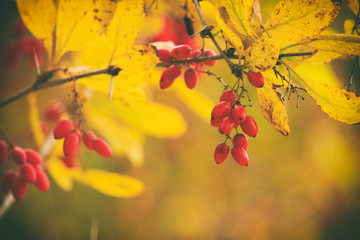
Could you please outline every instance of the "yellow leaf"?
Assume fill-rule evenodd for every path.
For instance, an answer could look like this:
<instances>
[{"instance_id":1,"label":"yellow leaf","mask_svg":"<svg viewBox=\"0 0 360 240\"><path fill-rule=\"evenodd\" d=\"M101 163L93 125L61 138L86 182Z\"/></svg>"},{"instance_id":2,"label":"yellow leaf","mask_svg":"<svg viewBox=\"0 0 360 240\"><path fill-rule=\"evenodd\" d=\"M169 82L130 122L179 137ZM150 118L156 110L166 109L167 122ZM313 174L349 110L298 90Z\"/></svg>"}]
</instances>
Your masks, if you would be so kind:
<instances>
[{"instance_id":1,"label":"yellow leaf","mask_svg":"<svg viewBox=\"0 0 360 240\"><path fill-rule=\"evenodd\" d=\"M285 107L281 99L280 93L273 89L273 84L269 81L265 81L265 85L261 88L257 88L257 92L260 106L261 106L263 116L279 131L286 136L289 134L290 130L288 120L288 118Z\"/></svg>"},{"instance_id":2,"label":"yellow leaf","mask_svg":"<svg viewBox=\"0 0 360 240\"><path fill-rule=\"evenodd\" d=\"M70 169L65 166L60 158L63 156L62 145L63 147L63 141L59 140L61 141L57 141L46 162L47 165L47 169L55 182L61 188L65 191L71 191L73 188L73 182L71 173L71 169Z\"/></svg>"},{"instance_id":3,"label":"yellow leaf","mask_svg":"<svg viewBox=\"0 0 360 240\"><path fill-rule=\"evenodd\" d=\"M359 10L359 1L357 0L345 0L346 3L351 10L355 15L357 15Z\"/></svg>"},{"instance_id":4,"label":"yellow leaf","mask_svg":"<svg viewBox=\"0 0 360 240\"><path fill-rule=\"evenodd\" d=\"M57 15L53 0L40 0L36 1L30 0L16 0L17 6L21 17L23 21L31 33L37 38L44 41L44 45L47 51L50 60L52 57L53 33L55 28L56 20Z\"/></svg>"},{"instance_id":5,"label":"yellow leaf","mask_svg":"<svg viewBox=\"0 0 360 240\"><path fill-rule=\"evenodd\" d=\"M278 3L269 19L264 26L271 37L280 41L297 42L301 42L309 40L319 35L326 28L327 28L337 15L340 9L340 1L322 0L311 1L305 0L283 0Z\"/></svg>"},{"instance_id":6,"label":"yellow leaf","mask_svg":"<svg viewBox=\"0 0 360 240\"><path fill-rule=\"evenodd\" d=\"M317 65L307 64L302 64L295 69L297 73L303 76L313 79L317 79L317 81L334 87L339 88L343 85L336 76L336 74L333 68L328 64Z\"/></svg>"},{"instance_id":7,"label":"yellow leaf","mask_svg":"<svg viewBox=\"0 0 360 240\"><path fill-rule=\"evenodd\" d=\"M346 91L342 89L336 88L326 84L313 80L309 78L303 78L293 70L291 70L296 78L304 87L311 96L322 109L326 113L332 118L339 121L350 124L360 123L360 97L355 96L355 93Z\"/></svg>"},{"instance_id":8,"label":"yellow leaf","mask_svg":"<svg viewBox=\"0 0 360 240\"><path fill-rule=\"evenodd\" d=\"M87 1L67 0L60 0L58 7L58 11L56 29L56 49L54 59L54 63L57 63L63 54L69 51L76 51L81 49L92 41L99 35L104 34L114 15L116 8L116 1L108 0Z\"/></svg>"},{"instance_id":9,"label":"yellow leaf","mask_svg":"<svg viewBox=\"0 0 360 240\"><path fill-rule=\"evenodd\" d=\"M286 50L281 51L281 53L287 53L285 54L294 53L303 53L307 52L310 53L309 55L299 56L286 57L282 57L281 60L286 61L286 63L292 67L298 66L299 65L305 62L310 59L315 55L316 55L318 51L313 47L302 45L298 45L291 47L286 49Z\"/></svg>"},{"instance_id":10,"label":"yellow leaf","mask_svg":"<svg viewBox=\"0 0 360 240\"><path fill-rule=\"evenodd\" d=\"M278 44L273 40L264 38L262 38L253 43L246 51L245 54L245 62L248 68L253 71L255 72L264 71L273 67L276 63L278 59L280 48Z\"/></svg>"},{"instance_id":11,"label":"yellow leaf","mask_svg":"<svg viewBox=\"0 0 360 240\"><path fill-rule=\"evenodd\" d=\"M351 34L354 26L355 26L355 21L352 19L346 19L344 22L344 33L347 34Z\"/></svg>"},{"instance_id":12,"label":"yellow leaf","mask_svg":"<svg viewBox=\"0 0 360 240\"><path fill-rule=\"evenodd\" d=\"M144 188L144 184L137 179L124 175L106 171L93 169L82 170L80 169L76 169L72 171L72 175L76 181L89 186L104 194L115 197L128 198L135 197L139 195L143 192Z\"/></svg>"},{"instance_id":13,"label":"yellow leaf","mask_svg":"<svg viewBox=\"0 0 360 240\"><path fill-rule=\"evenodd\" d=\"M29 120L31 131L33 135L37 147L41 147L44 143L44 135L41 129L41 125L39 117L39 111L37 105L36 95L34 93L30 93L28 96L29 112Z\"/></svg>"}]
</instances>

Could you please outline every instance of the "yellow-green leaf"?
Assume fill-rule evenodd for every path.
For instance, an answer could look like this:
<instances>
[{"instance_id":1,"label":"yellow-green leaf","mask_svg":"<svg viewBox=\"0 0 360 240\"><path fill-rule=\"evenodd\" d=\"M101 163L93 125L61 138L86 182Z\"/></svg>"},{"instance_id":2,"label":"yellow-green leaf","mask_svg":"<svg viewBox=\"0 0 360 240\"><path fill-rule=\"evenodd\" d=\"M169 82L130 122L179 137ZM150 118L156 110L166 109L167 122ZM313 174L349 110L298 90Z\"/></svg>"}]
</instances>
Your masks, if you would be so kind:
<instances>
[{"instance_id":1,"label":"yellow-green leaf","mask_svg":"<svg viewBox=\"0 0 360 240\"><path fill-rule=\"evenodd\" d=\"M135 197L139 195L143 192L144 188L144 184L137 179L124 175L116 173L101 170L91 169L83 170L79 169L75 169L72 171L72 175L75 180L81 183L89 186L104 194L115 197L128 198Z\"/></svg>"},{"instance_id":2,"label":"yellow-green leaf","mask_svg":"<svg viewBox=\"0 0 360 240\"><path fill-rule=\"evenodd\" d=\"M310 1L306 0L283 0L278 3L269 19L264 26L271 37L280 41L297 42L301 42L309 40L319 35L324 29L328 27L335 18L339 12L341 3L339 1L323 0Z\"/></svg>"},{"instance_id":3,"label":"yellow-green leaf","mask_svg":"<svg viewBox=\"0 0 360 240\"><path fill-rule=\"evenodd\" d=\"M359 10L359 1L357 0L345 0L346 3L351 10L355 15L357 15Z\"/></svg>"},{"instance_id":4,"label":"yellow-green leaf","mask_svg":"<svg viewBox=\"0 0 360 240\"><path fill-rule=\"evenodd\" d=\"M264 87L260 88L257 88L257 92L260 106L261 106L263 116L279 131L286 136L290 133L290 129L288 121L288 118L285 107L281 99L281 94L274 89L273 84L269 81L265 81Z\"/></svg>"},{"instance_id":5,"label":"yellow-green leaf","mask_svg":"<svg viewBox=\"0 0 360 240\"><path fill-rule=\"evenodd\" d=\"M59 0L56 29L56 49L54 58L54 62L57 63L63 54L69 51L76 51L81 49L87 45L98 36L105 33L114 15L116 8L116 1L108 0L87 1L67 0Z\"/></svg>"},{"instance_id":6,"label":"yellow-green leaf","mask_svg":"<svg viewBox=\"0 0 360 240\"><path fill-rule=\"evenodd\" d=\"M261 38L255 42L246 50L245 55L245 62L248 68L253 71L257 72L261 71L265 71L268 69L272 68L276 63L278 59L280 48L278 44L274 40L263 38Z\"/></svg>"},{"instance_id":7,"label":"yellow-green leaf","mask_svg":"<svg viewBox=\"0 0 360 240\"><path fill-rule=\"evenodd\" d=\"M36 0L38 1L30 0L16 0L17 6L21 17L23 21L31 33L37 38L43 41L48 54L50 60L52 57L53 33L55 28L57 13L54 5L53 0Z\"/></svg>"},{"instance_id":8,"label":"yellow-green leaf","mask_svg":"<svg viewBox=\"0 0 360 240\"><path fill-rule=\"evenodd\" d=\"M39 112L35 93L31 93L28 95L29 113L29 120L31 131L33 135L37 147L41 147L44 143L44 135L41 129L41 125L39 117Z\"/></svg>"}]
</instances>

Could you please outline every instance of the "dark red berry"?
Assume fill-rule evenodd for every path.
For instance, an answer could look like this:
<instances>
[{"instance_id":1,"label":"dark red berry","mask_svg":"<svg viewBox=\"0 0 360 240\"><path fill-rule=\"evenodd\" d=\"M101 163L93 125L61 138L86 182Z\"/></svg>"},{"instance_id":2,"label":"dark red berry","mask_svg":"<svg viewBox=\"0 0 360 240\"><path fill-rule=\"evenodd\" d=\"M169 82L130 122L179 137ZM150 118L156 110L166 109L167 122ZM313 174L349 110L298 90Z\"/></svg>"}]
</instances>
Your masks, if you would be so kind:
<instances>
[{"instance_id":1,"label":"dark red berry","mask_svg":"<svg viewBox=\"0 0 360 240\"><path fill-rule=\"evenodd\" d=\"M233 155L234 160L242 166L247 166L249 162L249 159L247 153L243 148L239 147L234 147L231 151L232 157Z\"/></svg>"},{"instance_id":2,"label":"dark red berry","mask_svg":"<svg viewBox=\"0 0 360 240\"><path fill-rule=\"evenodd\" d=\"M37 175L36 171L33 165L29 163L26 163L22 165L20 169L20 177L22 180L23 181L27 183L32 183L36 181Z\"/></svg>"},{"instance_id":3,"label":"dark red berry","mask_svg":"<svg viewBox=\"0 0 360 240\"><path fill-rule=\"evenodd\" d=\"M52 101L47 105L47 106L45 110L45 116L46 120L53 121L55 121L59 119L63 112L64 112L66 108L64 104L58 101L54 101L56 100Z\"/></svg>"},{"instance_id":4,"label":"dark red berry","mask_svg":"<svg viewBox=\"0 0 360 240\"><path fill-rule=\"evenodd\" d=\"M170 58L171 56L170 51L167 49L163 49L159 48L157 49L159 60L164 63L168 63L170 62Z\"/></svg>"},{"instance_id":5,"label":"dark red berry","mask_svg":"<svg viewBox=\"0 0 360 240\"><path fill-rule=\"evenodd\" d=\"M73 128L73 125L72 121L68 120L59 120L56 125L53 133L55 138L55 139L59 139L64 138L67 134L71 132Z\"/></svg>"},{"instance_id":6,"label":"dark red berry","mask_svg":"<svg viewBox=\"0 0 360 240\"><path fill-rule=\"evenodd\" d=\"M67 134L64 141L63 146L63 151L66 157L67 156L72 156L77 152L80 142L80 137L76 132L72 132L68 134Z\"/></svg>"},{"instance_id":7,"label":"dark red berry","mask_svg":"<svg viewBox=\"0 0 360 240\"><path fill-rule=\"evenodd\" d=\"M105 140L98 138L93 141L93 147L96 152L105 157L110 157L112 155L112 151L111 148Z\"/></svg>"},{"instance_id":8,"label":"dark red berry","mask_svg":"<svg viewBox=\"0 0 360 240\"><path fill-rule=\"evenodd\" d=\"M185 71L184 76L186 86L190 89L192 89L196 86L197 82L197 72L193 69L189 68L189 69Z\"/></svg>"},{"instance_id":9,"label":"dark red berry","mask_svg":"<svg viewBox=\"0 0 360 240\"><path fill-rule=\"evenodd\" d=\"M15 163L20 164L22 164L26 162L27 160L27 156L23 148L19 147L20 146L15 146L14 148L13 146L12 153L12 157Z\"/></svg>"},{"instance_id":10,"label":"dark red berry","mask_svg":"<svg viewBox=\"0 0 360 240\"><path fill-rule=\"evenodd\" d=\"M12 171L14 170L8 169L2 178L1 187L2 185L2 190L5 192L9 192L14 184L16 180L19 176L19 173Z\"/></svg>"},{"instance_id":11,"label":"dark red berry","mask_svg":"<svg viewBox=\"0 0 360 240\"><path fill-rule=\"evenodd\" d=\"M42 158L39 153L32 149L27 148L26 150L25 148L25 152L27 156L27 162L28 162L34 166L35 166L41 163L42 162Z\"/></svg>"},{"instance_id":12,"label":"dark red berry","mask_svg":"<svg viewBox=\"0 0 360 240\"><path fill-rule=\"evenodd\" d=\"M228 115L229 115L231 111L231 107L229 103L224 101L222 101L215 105L212 111L211 116L211 122L212 126L218 126L223 118Z\"/></svg>"},{"instance_id":13,"label":"dark red berry","mask_svg":"<svg viewBox=\"0 0 360 240\"><path fill-rule=\"evenodd\" d=\"M232 109L231 114L232 117L236 123L240 123L245 121L247 115L246 110L243 106L239 105L236 106Z\"/></svg>"},{"instance_id":14,"label":"dark red berry","mask_svg":"<svg viewBox=\"0 0 360 240\"><path fill-rule=\"evenodd\" d=\"M257 135L258 131L258 127L255 120L250 116L248 115L245 120L245 121L241 123L241 127L244 133L251 137L255 137Z\"/></svg>"},{"instance_id":15,"label":"dark red berry","mask_svg":"<svg viewBox=\"0 0 360 240\"><path fill-rule=\"evenodd\" d=\"M226 135L230 133L234 127L234 123L235 124L231 116L225 116L221 121L218 127L218 129L220 133Z\"/></svg>"},{"instance_id":16,"label":"dark red berry","mask_svg":"<svg viewBox=\"0 0 360 240\"><path fill-rule=\"evenodd\" d=\"M174 80L181 75L181 68L177 65L171 65L171 66L164 70L161 76L160 81L160 87L161 89L165 89L169 87L173 84Z\"/></svg>"},{"instance_id":17,"label":"dark red berry","mask_svg":"<svg viewBox=\"0 0 360 240\"><path fill-rule=\"evenodd\" d=\"M17 200L22 198L26 195L27 189L28 184L21 179L21 177L17 177L14 183L14 184L11 189L12 195L13 195L16 200L17 198Z\"/></svg>"},{"instance_id":18,"label":"dark red berry","mask_svg":"<svg viewBox=\"0 0 360 240\"><path fill-rule=\"evenodd\" d=\"M185 59L189 57L190 57L191 51L191 47L189 45L185 45L185 44L183 45L179 45L174 47L171 52L171 56L177 59Z\"/></svg>"},{"instance_id":19,"label":"dark red berry","mask_svg":"<svg viewBox=\"0 0 360 240\"><path fill-rule=\"evenodd\" d=\"M96 138L96 135L92 132L91 131L87 131L83 136L82 140L85 145L89 150L93 150L93 140L97 139Z\"/></svg>"},{"instance_id":20,"label":"dark red berry","mask_svg":"<svg viewBox=\"0 0 360 240\"><path fill-rule=\"evenodd\" d=\"M213 50L209 49L205 49L207 50L204 50L203 56L205 57L209 57L217 55L216 54ZM204 65L210 66L214 66L217 62L217 60L210 60L212 61L207 61L203 62L206 64Z\"/></svg>"},{"instance_id":21,"label":"dark red berry","mask_svg":"<svg viewBox=\"0 0 360 240\"><path fill-rule=\"evenodd\" d=\"M219 144L218 144L215 150L214 154L214 158L217 164L223 163L227 158L229 153L229 146L227 144L223 143Z\"/></svg>"},{"instance_id":22,"label":"dark red berry","mask_svg":"<svg viewBox=\"0 0 360 240\"><path fill-rule=\"evenodd\" d=\"M265 82L263 75L262 76L261 72L254 72L250 70L249 70L247 74L247 77L249 81L254 87L259 88L263 87Z\"/></svg>"},{"instance_id":23,"label":"dark red berry","mask_svg":"<svg viewBox=\"0 0 360 240\"><path fill-rule=\"evenodd\" d=\"M50 185L49 180L47 176L43 170L39 169L37 171L37 176L36 180L34 184L39 190L45 192L49 190L50 189Z\"/></svg>"},{"instance_id":24,"label":"dark red berry","mask_svg":"<svg viewBox=\"0 0 360 240\"><path fill-rule=\"evenodd\" d=\"M233 139L232 141L234 146L236 147L240 147L244 149L246 152L248 148L248 142L247 137L243 134L237 133L239 134L234 135Z\"/></svg>"},{"instance_id":25,"label":"dark red berry","mask_svg":"<svg viewBox=\"0 0 360 240\"><path fill-rule=\"evenodd\" d=\"M227 90L223 92L220 98L220 102L223 101L225 101L231 104L232 105L234 104L237 98L236 93L234 91L230 90Z\"/></svg>"},{"instance_id":26,"label":"dark red berry","mask_svg":"<svg viewBox=\"0 0 360 240\"><path fill-rule=\"evenodd\" d=\"M0 143L0 163L4 163L7 159L8 155L8 149L7 145L5 141L1 140Z\"/></svg>"}]
</instances>

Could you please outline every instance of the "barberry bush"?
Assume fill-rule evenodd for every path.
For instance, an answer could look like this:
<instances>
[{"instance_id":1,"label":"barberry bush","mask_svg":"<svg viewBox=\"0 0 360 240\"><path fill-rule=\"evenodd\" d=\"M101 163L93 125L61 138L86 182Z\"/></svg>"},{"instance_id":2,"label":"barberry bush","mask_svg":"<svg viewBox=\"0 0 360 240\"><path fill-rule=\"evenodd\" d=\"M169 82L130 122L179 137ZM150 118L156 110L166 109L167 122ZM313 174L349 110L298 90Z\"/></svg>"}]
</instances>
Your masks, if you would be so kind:
<instances>
[{"instance_id":1,"label":"barberry bush","mask_svg":"<svg viewBox=\"0 0 360 240\"><path fill-rule=\"evenodd\" d=\"M162 1L136 0L132 1L16 0L16 7L20 18L12 24L12 36L3 47L4 70L21 79L8 79L1 84L0 111L5 120L0 121L0 165L2 196L0 217L15 203L33 191L31 184L46 195L57 187L67 192L74 190L76 182L94 189L106 195L118 198L133 198L143 194L147 183L139 177L122 172L129 168L115 162L126 160L134 167L143 167L147 160L146 151L147 138L176 139L193 131L192 135L203 136L192 121L186 121L183 115L188 109L200 117L203 123L199 129L207 128L218 142L204 148L210 153L205 160L219 168L229 166L240 175L262 165L262 159L250 149L263 150L256 144L268 124L285 136L290 135L291 118L286 111L296 108L301 113L306 102L314 100L323 119L330 118L342 124L356 124L360 122L359 71L360 42L359 29L360 22L358 1L322 0L309 1L297 0L282 0L277 2L268 16L262 16L260 7L269 4L258 0ZM341 31L331 28L343 7L354 14L340 22L345 28ZM334 74L329 66L340 61L348 62L350 66L346 73ZM172 145L170 150L158 147L157 151L168 151L168 161L183 161L172 156L177 147ZM21 122L11 123L11 114L21 116ZM188 141L209 143L205 138L197 137ZM27 69L28 76L20 75L21 69ZM273 145L270 139L266 144Z\"/></svg>"}]
</instances>

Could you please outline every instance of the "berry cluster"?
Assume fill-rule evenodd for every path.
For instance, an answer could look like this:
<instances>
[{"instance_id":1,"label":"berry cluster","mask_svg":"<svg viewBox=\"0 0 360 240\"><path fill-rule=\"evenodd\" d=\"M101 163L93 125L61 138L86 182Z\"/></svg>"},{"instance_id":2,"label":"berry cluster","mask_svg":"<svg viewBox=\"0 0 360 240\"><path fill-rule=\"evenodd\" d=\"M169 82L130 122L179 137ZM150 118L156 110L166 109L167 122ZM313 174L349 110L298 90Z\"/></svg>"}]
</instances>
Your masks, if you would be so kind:
<instances>
[{"instance_id":1,"label":"berry cluster","mask_svg":"<svg viewBox=\"0 0 360 240\"><path fill-rule=\"evenodd\" d=\"M1 184L2 188L4 192L11 192L15 199L21 199L26 195L27 189L29 183L33 183L40 191L48 191L50 187L50 184L47 176L41 164L42 162L42 157L37 152L30 148L24 149L18 146L11 146L11 157L16 164L20 167L19 171L15 171L11 169L8 169L3 176ZM0 163L4 163L8 157L8 146L5 141L1 140L0 143Z\"/></svg>"},{"instance_id":2,"label":"berry cluster","mask_svg":"<svg viewBox=\"0 0 360 240\"><path fill-rule=\"evenodd\" d=\"M64 164L68 167L71 168L76 166L76 154L79 148L81 140L81 135L84 145L90 150L94 150L99 154L104 157L109 157L113 154L111 148L105 140L96 137L95 133L88 131L83 131L83 135L79 129L77 129L72 121L64 119L65 120L59 120L56 125L53 132L55 139L64 139L63 146L63 151L64 155L63 160Z\"/></svg>"},{"instance_id":3,"label":"berry cluster","mask_svg":"<svg viewBox=\"0 0 360 240\"><path fill-rule=\"evenodd\" d=\"M190 89L194 89L197 84L198 74L197 75L198 63L193 62L191 63L186 63L186 60L197 59L202 57L206 57L215 56L216 54L214 51L209 49L202 51L198 49L193 49L188 45L184 44L175 46L171 51L167 49L161 48L157 49L159 60L163 63L167 64L171 64L173 59L181 60L185 60L184 64L188 67L184 74L184 78L186 86ZM160 88L165 89L171 86L176 78L178 78L181 74L181 65L173 64L165 69L162 74L160 80ZM216 64L216 60L212 60L210 61L204 61L203 63L208 66L213 66Z\"/></svg>"}]
</instances>

